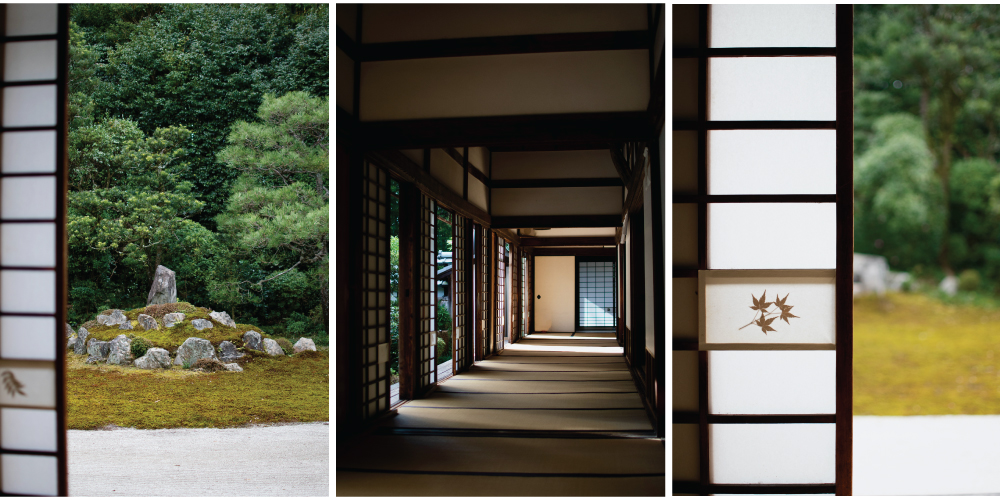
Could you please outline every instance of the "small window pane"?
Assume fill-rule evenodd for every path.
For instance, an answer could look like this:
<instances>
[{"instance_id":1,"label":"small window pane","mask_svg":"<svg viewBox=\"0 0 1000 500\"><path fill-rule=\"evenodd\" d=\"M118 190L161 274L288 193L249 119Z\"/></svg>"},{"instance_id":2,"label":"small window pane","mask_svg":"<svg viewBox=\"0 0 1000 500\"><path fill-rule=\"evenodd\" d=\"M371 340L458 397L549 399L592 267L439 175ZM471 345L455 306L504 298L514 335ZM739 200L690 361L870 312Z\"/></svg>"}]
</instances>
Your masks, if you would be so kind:
<instances>
[{"instance_id":1,"label":"small window pane","mask_svg":"<svg viewBox=\"0 0 1000 500\"><path fill-rule=\"evenodd\" d=\"M28 86L6 87L3 92L3 127L52 126L56 126L56 85L30 85Z\"/></svg>"},{"instance_id":2,"label":"small window pane","mask_svg":"<svg viewBox=\"0 0 1000 500\"><path fill-rule=\"evenodd\" d=\"M7 359L55 360L56 354L56 340L57 335L55 318L45 317L2 316L0 320L0 357Z\"/></svg>"},{"instance_id":3,"label":"small window pane","mask_svg":"<svg viewBox=\"0 0 1000 500\"><path fill-rule=\"evenodd\" d=\"M10 408L2 408L0 412L0 447L13 450L48 451L53 452L57 450L57 425L56 412L52 410L45 410Z\"/></svg>"},{"instance_id":4,"label":"small window pane","mask_svg":"<svg viewBox=\"0 0 1000 500\"><path fill-rule=\"evenodd\" d=\"M56 227L54 223L25 224L18 223L14 224L0 224L0 263L4 266L43 267L55 267Z\"/></svg>"},{"instance_id":5,"label":"small window pane","mask_svg":"<svg viewBox=\"0 0 1000 500\"><path fill-rule=\"evenodd\" d=\"M832 269L836 267L836 203L716 203L708 205L708 246L709 268L714 269Z\"/></svg>"},{"instance_id":6,"label":"small window pane","mask_svg":"<svg viewBox=\"0 0 1000 500\"><path fill-rule=\"evenodd\" d=\"M724 272L702 271L700 277L704 284L702 296L704 308L704 344L745 348L765 348L779 344L821 344L831 348L835 341L835 271L777 271L745 272L740 271Z\"/></svg>"},{"instance_id":7,"label":"small window pane","mask_svg":"<svg viewBox=\"0 0 1000 500\"><path fill-rule=\"evenodd\" d=\"M16 42L7 43L5 47L4 74L5 81L52 80L56 79L56 40L42 41Z\"/></svg>"},{"instance_id":8,"label":"small window pane","mask_svg":"<svg viewBox=\"0 0 1000 500\"><path fill-rule=\"evenodd\" d=\"M40 35L57 33L57 4L8 4L6 11L6 36Z\"/></svg>"},{"instance_id":9,"label":"small window pane","mask_svg":"<svg viewBox=\"0 0 1000 500\"><path fill-rule=\"evenodd\" d=\"M730 484L760 483L767 484L807 484L835 482L835 424L710 424L710 478L713 483Z\"/></svg>"},{"instance_id":10,"label":"small window pane","mask_svg":"<svg viewBox=\"0 0 1000 500\"><path fill-rule=\"evenodd\" d=\"M26 177L22 178L12 177L4 178L0 183L0 216L4 219L56 219L56 184L55 177L44 176L46 177Z\"/></svg>"},{"instance_id":11,"label":"small window pane","mask_svg":"<svg viewBox=\"0 0 1000 500\"><path fill-rule=\"evenodd\" d=\"M740 58L709 58L709 120L807 120L836 121L836 70L834 57L744 57Z\"/></svg>"},{"instance_id":12,"label":"small window pane","mask_svg":"<svg viewBox=\"0 0 1000 500\"><path fill-rule=\"evenodd\" d=\"M832 351L710 351L709 356L709 412L715 414L836 414L836 353Z\"/></svg>"},{"instance_id":13,"label":"small window pane","mask_svg":"<svg viewBox=\"0 0 1000 500\"><path fill-rule=\"evenodd\" d=\"M709 194L836 194L836 130L716 130L708 133L708 158Z\"/></svg>"},{"instance_id":14,"label":"small window pane","mask_svg":"<svg viewBox=\"0 0 1000 500\"><path fill-rule=\"evenodd\" d=\"M2 170L5 173L54 172L56 167L56 131L31 131L29 132L7 132L2 134Z\"/></svg>"},{"instance_id":15,"label":"small window pane","mask_svg":"<svg viewBox=\"0 0 1000 500\"><path fill-rule=\"evenodd\" d=\"M19 455L15 454L4 454L0 460L0 467L2 467L2 493L11 494L57 496L58 492L57 458L52 456Z\"/></svg>"},{"instance_id":16,"label":"small window pane","mask_svg":"<svg viewBox=\"0 0 1000 500\"><path fill-rule=\"evenodd\" d=\"M836 14L835 5L711 5L710 10L710 47L834 47L836 43Z\"/></svg>"},{"instance_id":17,"label":"small window pane","mask_svg":"<svg viewBox=\"0 0 1000 500\"><path fill-rule=\"evenodd\" d=\"M55 271L0 271L0 310L6 313L28 312L33 313L55 313Z\"/></svg>"},{"instance_id":18,"label":"small window pane","mask_svg":"<svg viewBox=\"0 0 1000 500\"><path fill-rule=\"evenodd\" d=\"M12 392L7 390L0 390L0 405L7 406L25 406L51 408L55 408L55 366L41 367L28 367L17 365L9 365L0 361L0 376L9 377L18 383L16 390Z\"/></svg>"}]
</instances>

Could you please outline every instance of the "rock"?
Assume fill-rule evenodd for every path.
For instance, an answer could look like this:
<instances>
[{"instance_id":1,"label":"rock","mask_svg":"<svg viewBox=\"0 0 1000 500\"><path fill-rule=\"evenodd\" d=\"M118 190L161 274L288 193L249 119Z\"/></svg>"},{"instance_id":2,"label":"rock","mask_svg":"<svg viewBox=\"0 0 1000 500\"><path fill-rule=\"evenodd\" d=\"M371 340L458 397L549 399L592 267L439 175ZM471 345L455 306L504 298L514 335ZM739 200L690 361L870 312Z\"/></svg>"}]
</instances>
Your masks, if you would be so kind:
<instances>
[{"instance_id":1,"label":"rock","mask_svg":"<svg viewBox=\"0 0 1000 500\"><path fill-rule=\"evenodd\" d=\"M177 323L182 322L185 318L185 314L181 313L168 313L163 316L163 320L165 327L173 327Z\"/></svg>"},{"instance_id":2,"label":"rock","mask_svg":"<svg viewBox=\"0 0 1000 500\"><path fill-rule=\"evenodd\" d=\"M159 330L158 324L154 318L148 315L144 314L139 314L138 318L138 322L140 326L142 326L144 330Z\"/></svg>"},{"instance_id":3,"label":"rock","mask_svg":"<svg viewBox=\"0 0 1000 500\"><path fill-rule=\"evenodd\" d=\"M67 322L66 324L66 334L67 338L69 338L75 336L76 334Z\"/></svg>"},{"instance_id":4,"label":"rock","mask_svg":"<svg viewBox=\"0 0 1000 500\"><path fill-rule=\"evenodd\" d=\"M114 364L127 366L132 364L132 357L130 347L132 342L123 334L118 336L110 342L109 348L109 352L107 360L109 364Z\"/></svg>"},{"instance_id":5,"label":"rock","mask_svg":"<svg viewBox=\"0 0 1000 500\"><path fill-rule=\"evenodd\" d=\"M111 321L108 325L119 325L124 323L128 323L129 321L122 310L113 310L110 315Z\"/></svg>"},{"instance_id":6,"label":"rock","mask_svg":"<svg viewBox=\"0 0 1000 500\"><path fill-rule=\"evenodd\" d=\"M953 276L947 276L943 279L939 285L939 289L949 296L953 296L957 293L958 289L959 281L957 277L952 275Z\"/></svg>"},{"instance_id":7,"label":"rock","mask_svg":"<svg viewBox=\"0 0 1000 500\"><path fill-rule=\"evenodd\" d=\"M111 325L111 318L109 315L105 315L101 314L96 316L95 320L99 325L106 326Z\"/></svg>"},{"instance_id":8,"label":"rock","mask_svg":"<svg viewBox=\"0 0 1000 500\"><path fill-rule=\"evenodd\" d=\"M211 319L223 325L228 327L235 328L236 324L226 312L218 312L213 311L209 315Z\"/></svg>"},{"instance_id":9,"label":"rock","mask_svg":"<svg viewBox=\"0 0 1000 500\"><path fill-rule=\"evenodd\" d=\"M191 323L194 328L199 331L208 328L213 328L214 326L211 321L202 319L194 319Z\"/></svg>"},{"instance_id":10,"label":"rock","mask_svg":"<svg viewBox=\"0 0 1000 500\"><path fill-rule=\"evenodd\" d=\"M265 338L263 341L263 346L264 350L268 355L273 356L279 356L284 355L284 352L275 340Z\"/></svg>"},{"instance_id":11,"label":"rock","mask_svg":"<svg viewBox=\"0 0 1000 500\"><path fill-rule=\"evenodd\" d=\"M70 337L67 342L67 349L75 349L77 338L75 334L74 336Z\"/></svg>"},{"instance_id":12,"label":"rock","mask_svg":"<svg viewBox=\"0 0 1000 500\"><path fill-rule=\"evenodd\" d=\"M175 277L175 272L161 265L156 269L152 285L147 298L147 305L172 303L176 302L177 295Z\"/></svg>"},{"instance_id":13,"label":"rock","mask_svg":"<svg viewBox=\"0 0 1000 500\"><path fill-rule=\"evenodd\" d=\"M144 369L168 369L171 365L169 354L165 349L159 348L151 348L141 357L136 359L134 363L136 367Z\"/></svg>"},{"instance_id":14,"label":"rock","mask_svg":"<svg viewBox=\"0 0 1000 500\"><path fill-rule=\"evenodd\" d=\"M86 341L89 336L89 332L85 328L81 327L77 335L77 339L76 344L74 347L74 353L81 355L86 353Z\"/></svg>"},{"instance_id":15,"label":"rock","mask_svg":"<svg viewBox=\"0 0 1000 500\"><path fill-rule=\"evenodd\" d=\"M132 330L133 328L131 324L131 322L126 320L126 321L120 324L119 329L120 330Z\"/></svg>"},{"instance_id":16,"label":"rock","mask_svg":"<svg viewBox=\"0 0 1000 500\"><path fill-rule=\"evenodd\" d=\"M178 348L177 355L174 361L176 365L192 364L201 359L216 359L215 351L210 341L200 338L190 337Z\"/></svg>"},{"instance_id":17,"label":"rock","mask_svg":"<svg viewBox=\"0 0 1000 500\"><path fill-rule=\"evenodd\" d=\"M236 360L244 356L243 354L237 351L235 345L228 341L224 341L220 343L219 350L221 355L220 357L221 361L228 363Z\"/></svg>"},{"instance_id":18,"label":"rock","mask_svg":"<svg viewBox=\"0 0 1000 500\"><path fill-rule=\"evenodd\" d=\"M294 352L296 353L304 351L317 351L315 344L313 340L305 338L300 338L293 346Z\"/></svg>"},{"instance_id":19,"label":"rock","mask_svg":"<svg viewBox=\"0 0 1000 500\"><path fill-rule=\"evenodd\" d=\"M224 366L227 371L238 372L243 372L243 369L236 363L229 363L224 365Z\"/></svg>"},{"instance_id":20,"label":"rock","mask_svg":"<svg viewBox=\"0 0 1000 500\"><path fill-rule=\"evenodd\" d=\"M87 364L95 364L103 360L104 359L94 356L89 356L85 362Z\"/></svg>"},{"instance_id":21,"label":"rock","mask_svg":"<svg viewBox=\"0 0 1000 500\"><path fill-rule=\"evenodd\" d=\"M90 356L103 360L107 358L110 353L110 342L97 340L92 338L87 344L87 352Z\"/></svg>"},{"instance_id":22,"label":"rock","mask_svg":"<svg viewBox=\"0 0 1000 500\"><path fill-rule=\"evenodd\" d=\"M243 336L244 346L250 349L257 350L259 351L263 350L262 341L262 336L260 333L253 331L246 331Z\"/></svg>"}]
</instances>

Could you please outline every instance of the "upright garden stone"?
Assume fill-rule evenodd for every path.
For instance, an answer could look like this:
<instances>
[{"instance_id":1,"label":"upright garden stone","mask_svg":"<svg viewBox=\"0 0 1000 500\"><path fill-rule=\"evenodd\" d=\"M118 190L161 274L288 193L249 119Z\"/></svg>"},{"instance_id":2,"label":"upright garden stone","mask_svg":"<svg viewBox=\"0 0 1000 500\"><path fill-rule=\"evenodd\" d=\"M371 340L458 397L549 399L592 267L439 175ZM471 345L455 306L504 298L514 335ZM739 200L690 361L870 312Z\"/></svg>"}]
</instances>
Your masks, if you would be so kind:
<instances>
[{"instance_id":1,"label":"upright garden stone","mask_svg":"<svg viewBox=\"0 0 1000 500\"><path fill-rule=\"evenodd\" d=\"M75 336L76 334L67 322L66 324L66 334L67 338L69 338Z\"/></svg>"},{"instance_id":2,"label":"upright garden stone","mask_svg":"<svg viewBox=\"0 0 1000 500\"><path fill-rule=\"evenodd\" d=\"M197 330L202 330L208 328L213 328L213 325L211 321L202 319L193 319L191 325Z\"/></svg>"},{"instance_id":3,"label":"upright garden stone","mask_svg":"<svg viewBox=\"0 0 1000 500\"><path fill-rule=\"evenodd\" d=\"M147 298L147 305L172 303L176 302L177 294L176 289L175 272L161 265L156 269L152 285Z\"/></svg>"},{"instance_id":4,"label":"upright garden stone","mask_svg":"<svg viewBox=\"0 0 1000 500\"><path fill-rule=\"evenodd\" d=\"M87 352L91 357L103 360L109 356L110 352L110 342L106 341L102 341L91 338L87 344Z\"/></svg>"},{"instance_id":5,"label":"upright garden stone","mask_svg":"<svg viewBox=\"0 0 1000 500\"><path fill-rule=\"evenodd\" d=\"M168 351L161 348L151 348L141 357L136 359L134 363L136 367L144 369L166 369L170 368L171 364Z\"/></svg>"},{"instance_id":6,"label":"upright garden stone","mask_svg":"<svg viewBox=\"0 0 1000 500\"><path fill-rule=\"evenodd\" d=\"M250 349L257 350L263 350L262 343L262 337L260 333L253 331L247 331L243 336L244 346Z\"/></svg>"},{"instance_id":7,"label":"upright garden stone","mask_svg":"<svg viewBox=\"0 0 1000 500\"><path fill-rule=\"evenodd\" d=\"M244 356L242 353L238 352L234 344L229 341L224 341L220 343L219 350L221 355L220 360L226 363L232 362Z\"/></svg>"},{"instance_id":8,"label":"upright garden stone","mask_svg":"<svg viewBox=\"0 0 1000 500\"><path fill-rule=\"evenodd\" d=\"M227 371L238 372L243 372L243 369L236 363L229 363L224 365L224 366Z\"/></svg>"},{"instance_id":9,"label":"upright garden stone","mask_svg":"<svg viewBox=\"0 0 1000 500\"><path fill-rule=\"evenodd\" d=\"M215 351L210 341L200 338L190 337L178 348L177 355L174 361L175 365L191 365L200 359L216 359Z\"/></svg>"},{"instance_id":10,"label":"upright garden stone","mask_svg":"<svg viewBox=\"0 0 1000 500\"><path fill-rule=\"evenodd\" d=\"M81 355L86 353L86 343L89 333L85 328L81 327L77 335L77 340L74 349L75 354Z\"/></svg>"},{"instance_id":11,"label":"upright garden stone","mask_svg":"<svg viewBox=\"0 0 1000 500\"><path fill-rule=\"evenodd\" d=\"M163 316L163 320L165 327L169 328L182 321L185 319L185 314L181 313L168 313Z\"/></svg>"},{"instance_id":12,"label":"upright garden stone","mask_svg":"<svg viewBox=\"0 0 1000 500\"><path fill-rule=\"evenodd\" d=\"M127 366L132 364L132 357L130 347L132 342L123 334L118 336L110 342L108 358L107 363Z\"/></svg>"},{"instance_id":13,"label":"upright garden stone","mask_svg":"<svg viewBox=\"0 0 1000 500\"><path fill-rule=\"evenodd\" d=\"M131 322L126 320L126 321L120 324L119 326L119 330L132 330L133 328L131 324Z\"/></svg>"},{"instance_id":14,"label":"upright garden stone","mask_svg":"<svg viewBox=\"0 0 1000 500\"><path fill-rule=\"evenodd\" d=\"M154 318L148 315L144 314L139 314L137 319L140 326L142 326L144 330L158 330L159 326Z\"/></svg>"},{"instance_id":15,"label":"upright garden stone","mask_svg":"<svg viewBox=\"0 0 1000 500\"><path fill-rule=\"evenodd\" d=\"M69 349L74 349L75 351L76 340L77 342L77 337L78 336L74 335L67 340L67 344L66 348Z\"/></svg>"},{"instance_id":16,"label":"upright garden stone","mask_svg":"<svg viewBox=\"0 0 1000 500\"><path fill-rule=\"evenodd\" d=\"M122 310L116 310L118 309L112 311L110 315L111 321L110 325L114 325L118 324L119 325L125 323L129 323L129 321Z\"/></svg>"},{"instance_id":17,"label":"upright garden stone","mask_svg":"<svg viewBox=\"0 0 1000 500\"><path fill-rule=\"evenodd\" d=\"M263 343L264 351L271 356L279 356L284 355L284 352L278 344L277 342L272 339L264 338Z\"/></svg>"},{"instance_id":18,"label":"upright garden stone","mask_svg":"<svg viewBox=\"0 0 1000 500\"><path fill-rule=\"evenodd\" d=\"M95 321L100 325L104 326L108 326L112 325L112 321L110 316L101 314L96 316Z\"/></svg>"},{"instance_id":19,"label":"upright garden stone","mask_svg":"<svg viewBox=\"0 0 1000 500\"><path fill-rule=\"evenodd\" d=\"M300 338L293 346L294 352L297 353L304 351L317 351L314 341L310 339L304 338Z\"/></svg>"},{"instance_id":20,"label":"upright garden stone","mask_svg":"<svg viewBox=\"0 0 1000 500\"><path fill-rule=\"evenodd\" d=\"M218 312L214 311L209 314L210 318L216 322L228 327L235 328L236 324L232 318L224 311Z\"/></svg>"}]
</instances>

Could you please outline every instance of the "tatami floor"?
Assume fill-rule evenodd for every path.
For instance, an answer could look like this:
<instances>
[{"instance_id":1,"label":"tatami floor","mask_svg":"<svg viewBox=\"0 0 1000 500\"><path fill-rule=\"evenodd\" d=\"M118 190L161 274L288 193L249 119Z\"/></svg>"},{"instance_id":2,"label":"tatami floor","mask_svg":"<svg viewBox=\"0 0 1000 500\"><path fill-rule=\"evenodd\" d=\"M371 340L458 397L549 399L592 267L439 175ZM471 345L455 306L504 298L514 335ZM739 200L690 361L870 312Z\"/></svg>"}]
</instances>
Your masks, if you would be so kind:
<instances>
[{"instance_id":1,"label":"tatami floor","mask_svg":"<svg viewBox=\"0 0 1000 500\"><path fill-rule=\"evenodd\" d=\"M534 334L517 343L511 344L500 354L475 364L470 370L445 380L431 396L400 406L399 413L365 436L337 451L336 494L387 496L512 496L665 496L665 450L663 441L657 439L612 333Z\"/></svg>"}]
</instances>

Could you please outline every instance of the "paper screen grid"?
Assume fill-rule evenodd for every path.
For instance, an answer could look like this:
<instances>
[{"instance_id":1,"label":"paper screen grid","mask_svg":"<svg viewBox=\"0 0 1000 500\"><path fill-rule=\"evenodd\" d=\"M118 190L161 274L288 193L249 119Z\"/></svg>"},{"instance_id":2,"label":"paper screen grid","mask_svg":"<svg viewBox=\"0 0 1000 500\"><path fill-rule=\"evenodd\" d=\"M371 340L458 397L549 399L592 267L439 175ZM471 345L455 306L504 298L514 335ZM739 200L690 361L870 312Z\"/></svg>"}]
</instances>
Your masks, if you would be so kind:
<instances>
[{"instance_id":1,"label":"paper screen grid","mask_svg":"<svg viewBox=\"0 0 1000 500\"><path fill-rule=\"evenodd\" d=\"M602 261L598 262L584 261L578 262L579 270L578 296L579 314L578 322L580 327L615 327L615 265L613 261Z\"/></svg>"}]
</instances>

